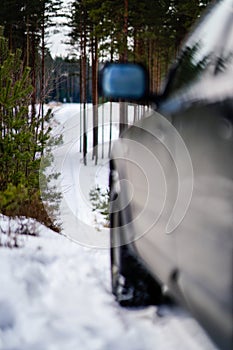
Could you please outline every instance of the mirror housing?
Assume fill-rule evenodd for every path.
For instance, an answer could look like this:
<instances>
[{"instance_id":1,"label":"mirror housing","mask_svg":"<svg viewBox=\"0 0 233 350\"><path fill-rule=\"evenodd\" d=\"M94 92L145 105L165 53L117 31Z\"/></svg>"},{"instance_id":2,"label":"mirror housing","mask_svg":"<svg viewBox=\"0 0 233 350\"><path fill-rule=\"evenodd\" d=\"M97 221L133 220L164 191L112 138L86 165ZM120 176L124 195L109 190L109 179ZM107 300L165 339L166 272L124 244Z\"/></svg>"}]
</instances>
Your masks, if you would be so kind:
<instances>
[{"instance_id":1,"label":"mirror housing","mask_svg":"<svg viewBox=\"0 0 233 350\"><path fill-rule=\"evenodd\" d=\"M148 76L147 72L143 66L138 64L128 63L107 63L103 69L101 82L102 92L104 96L110 99L115 100L119 99L132 101L141 100L146 98L148 94Z\"/></svg>"}]
</instances>

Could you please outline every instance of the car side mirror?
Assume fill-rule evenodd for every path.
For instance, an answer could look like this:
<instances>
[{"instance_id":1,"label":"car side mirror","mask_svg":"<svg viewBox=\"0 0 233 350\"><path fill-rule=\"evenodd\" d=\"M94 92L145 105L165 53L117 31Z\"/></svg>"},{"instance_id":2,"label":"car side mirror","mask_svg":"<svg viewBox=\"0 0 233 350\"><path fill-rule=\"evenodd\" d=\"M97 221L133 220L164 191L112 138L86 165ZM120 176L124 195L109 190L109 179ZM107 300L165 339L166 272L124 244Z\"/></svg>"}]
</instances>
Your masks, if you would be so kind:
<instances>
[{"instance_id":1,"label":"car side mirror","mask_svg":"<svg viewBox=\"0 0 233 350\"><path fill-rule=\"evenodd\" d=\"M102 92L105 97L115 100L121 99L126 100L141 100L147 97L148 91L148 76L147 72L144 67L138 64L128 63L107 63L103 69L101 82Z\"/></svg>"}]
</instances>

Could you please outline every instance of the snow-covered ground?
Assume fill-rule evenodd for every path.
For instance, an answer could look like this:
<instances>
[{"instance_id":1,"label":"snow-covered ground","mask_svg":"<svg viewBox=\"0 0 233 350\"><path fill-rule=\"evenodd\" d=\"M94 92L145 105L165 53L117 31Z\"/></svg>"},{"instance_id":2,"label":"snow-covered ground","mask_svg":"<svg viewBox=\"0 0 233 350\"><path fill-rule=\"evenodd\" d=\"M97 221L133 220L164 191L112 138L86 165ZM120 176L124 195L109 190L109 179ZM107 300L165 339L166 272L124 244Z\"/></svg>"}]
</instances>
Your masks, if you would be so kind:
<instances>
[{"instance_id":1,"label":"snow-covered ground","mask_svg":"<svg viewBox=\"0 0 233 350\"><path fill-rule=\"evenodd\" d=\"M54 133L63 133L63 144L54 150L55 160L55 167L61 174L57 185L63 196L61 207L61 215L63 226L63 235L59 235L38 224L38 237L23 236L23 247L19 249L0 248L0 350L149 350L212 350L216 349L205 333L192 317L178 306L149 307L137 310L120 309L110 291L110 263L108 247L109 230L102 226L100 220L92 211L89 199L89 191L94 185L107 186L108 171L107 162L108 143L105 144L104 155L102 160L102 149L99 150L100 157L98 166L94 166L92 159L91 141L88 150L88 166L84 168L82 156L79 152L80 140L79 105L72 104L55 107ZM109 105L106 104L103 115L104 121L108 125ZM100 137L105 136L104 143L108 138L109 130L106 124L103 134L100 128ZM7 228L7 218L0 217L0 226ZM117 138L117 119L113 131L114 137ZM114 112L119 107L114 104Z\"/></svg>"}]
</instances>

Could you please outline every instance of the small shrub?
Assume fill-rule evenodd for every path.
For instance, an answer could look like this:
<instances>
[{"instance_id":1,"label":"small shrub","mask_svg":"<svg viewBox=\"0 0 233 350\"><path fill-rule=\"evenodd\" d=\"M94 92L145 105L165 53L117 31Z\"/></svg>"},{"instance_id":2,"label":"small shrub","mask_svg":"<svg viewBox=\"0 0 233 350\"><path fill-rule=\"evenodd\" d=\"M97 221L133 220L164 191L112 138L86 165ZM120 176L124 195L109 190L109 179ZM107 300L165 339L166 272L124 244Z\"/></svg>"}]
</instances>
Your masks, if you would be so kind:
<instances>
[{"instance_id":1,"label":"small shrub","mask_svg":"<svg viewBox=\"0 0 233 350\"><path fill-rule=\"evenodd\" d=\"M96 188L91 189L90 194L89 192L90 199L92 206L92 210L102 215L105 220L106 224L105 226L109 226L109 220L110 222L109 213L109 208L110 192L109 188L103 189L102 189L98 186L94 187Z\"/></svg>"},{"instance_id":2,"label":"small shrub","mask_svg":"<svg viewBox=\"0 0 233 350\"><path fill-rule=\"evenodd\" d=\"M5 215L13 218L20 217L24 217L33 218L53 230L59 233L60 229L59 224L55 224L55 214L56 208L48 205L48 208L45 208L41 199L39 190L30 190L22 184L15 186L10 183L5 191L0 191L0 212Z\"/></svg>"}]
</instances>

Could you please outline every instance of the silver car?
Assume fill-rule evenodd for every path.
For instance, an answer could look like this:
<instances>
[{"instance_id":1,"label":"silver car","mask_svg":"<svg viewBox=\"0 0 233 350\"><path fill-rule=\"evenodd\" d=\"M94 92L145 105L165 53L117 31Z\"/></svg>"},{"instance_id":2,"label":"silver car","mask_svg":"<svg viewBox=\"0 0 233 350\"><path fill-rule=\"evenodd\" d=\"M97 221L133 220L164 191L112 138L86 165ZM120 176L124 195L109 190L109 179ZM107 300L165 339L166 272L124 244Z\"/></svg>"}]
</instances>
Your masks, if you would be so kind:
<instances>
[{"instance_id":1,"label":"silver car","mask_svg":"<svg viewBox=\"0 0 233 350\"><path fill-rule=\"evenodd\" d=\"M162 303L164 290L187 307L208 332L220 349L232 349L233 319L233 276L232 272L233 244L233 49L233 0L222 0L213 5L189 36L170 72L164 86L159 95L151 97L147 89L146 77L141 66L129 63L123 64L109 64L104 68L102 76L102 86L104 94L111 99L120 99L125 101L140 100L149 100L154 111L150 111L147 116L122 133L121 137L115 144L112 151L110 179L111 199L111 258L112 290L120 304L125 306L146 305L152 303Z\"/></svg>"}]
</instances>

